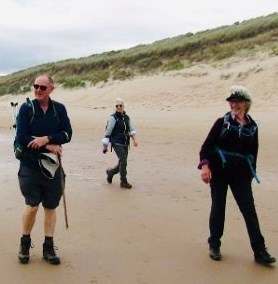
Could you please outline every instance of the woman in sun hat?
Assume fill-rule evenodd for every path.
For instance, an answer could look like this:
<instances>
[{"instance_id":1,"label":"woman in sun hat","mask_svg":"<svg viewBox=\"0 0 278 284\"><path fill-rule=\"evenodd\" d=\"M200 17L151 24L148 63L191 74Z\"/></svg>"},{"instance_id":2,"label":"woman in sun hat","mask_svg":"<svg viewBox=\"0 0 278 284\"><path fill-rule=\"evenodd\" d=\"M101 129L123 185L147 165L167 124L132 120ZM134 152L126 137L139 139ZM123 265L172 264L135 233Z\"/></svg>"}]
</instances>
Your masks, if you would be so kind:
<instances>
[{"instance_id":1,"label":"woman in sun hat","mask_svg":"<svg viewBox=\"0 0 278 284\"><path fill-rule=\"evenodd\" d=\"M232 86L226 101L229 103L230 111L220 118L218 118L212 127L200 150L200 162L198 167L201 171L201 177L204 182L210 184L212 204L209 221L210 235L208 239L209 247L209 254L212 260L221 260L221 255L220 248L221 244L221 240L224 230L226 199L228 187L229 186L243 216L245 221L252 249L254 253L255 262L266 264L274 263L277 260L269 254L265 246L264 238L261 233L253 197L251 184L254 177L259 182L256 172L256 167L258 148L258 126L248 113L252 103L251 94L244 86Z\"/></svg>"}]
</instances>

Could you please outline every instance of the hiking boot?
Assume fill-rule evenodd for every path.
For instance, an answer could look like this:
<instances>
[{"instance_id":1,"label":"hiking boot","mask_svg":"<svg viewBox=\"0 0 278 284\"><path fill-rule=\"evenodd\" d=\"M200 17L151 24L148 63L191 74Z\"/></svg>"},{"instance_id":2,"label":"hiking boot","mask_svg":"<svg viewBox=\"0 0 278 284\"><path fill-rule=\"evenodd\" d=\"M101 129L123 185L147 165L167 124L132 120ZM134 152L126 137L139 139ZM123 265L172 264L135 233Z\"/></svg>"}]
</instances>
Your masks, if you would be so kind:
<instances>
[{"instance_id":1,"label":"hiking boot","mask_svg":"<svg viewBox=\"0 0 278 284\"><path fill-rule=\"evenodd\" d=\"M265 248L258 250L254 252L254 257L256 262L262 264L267 264L265 265L269 264L274 263L276 262L276 258L271 256L267 251L267 249Z\"/></svg>"},{"instance_id":2,"label":"hiking boot","mask_svg":"<svg viewBox=\"0 0 278 284\"><path fill-rule=\"evenodd\" d=\"M110 185L112 183L113 175L113 173L112 175L108 169L106 171L107 177L107 181Z\"/></svg>"},{"instance_id":3,"label":"hiking boot","mask_svg":"<svg viewBox=\"0 0 278 284\"><path fill-rule=\"evenodd\" d=\"M121 181L120 187L121 185L121 188L129 189L133 188L131 187L133 186L126 181L122 182Z\"/></svg>"},{"instance_id":4,"label":"hiking boot","mask_svg":"<svg viewBox=\"0 0 278 284\"><path fill-rule=\"evenodd\" d=\"M57 246L56 248L53 244L53 242L45 242L43 245L43 258L48 262L53 265L57 265L61 263L60 258L57 256L56 255L55 250L57 250Z\"/></svg>"},{"instance_id":5,"label":"hiking boot","mask_svg":"<svg viewBox=\"0 0 278 284\"><path fill-rule=\"evenodd\" d=\"M220 261L222 257L221 255L220 248L218 248L210 247L209 250L209 255L211 259L216 261Z\"/></svg>"},{"instance_id":6,"label":"hiking boot","mask_svg":"<svg viewBox=\"0 0 278 284\"><path fill-rule=\"evenodd\" d=\"M31 245L31 238L29 238L21 237L20 250L18 256L19 261L23 264L27 264L29 261L29 252Z\"/></svg>"}]
</instances>

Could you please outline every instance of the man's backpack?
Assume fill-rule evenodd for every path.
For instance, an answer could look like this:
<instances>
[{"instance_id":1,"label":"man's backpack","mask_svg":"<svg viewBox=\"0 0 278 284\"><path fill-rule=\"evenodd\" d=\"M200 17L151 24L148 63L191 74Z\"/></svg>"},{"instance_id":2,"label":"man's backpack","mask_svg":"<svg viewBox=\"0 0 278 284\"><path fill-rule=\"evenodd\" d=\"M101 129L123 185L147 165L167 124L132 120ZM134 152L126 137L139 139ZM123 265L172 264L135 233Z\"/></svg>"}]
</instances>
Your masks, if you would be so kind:
<instances>
[{"instance_id":1,"label":"man's backpack","mask_svg":"<svg viewBox=\"0 0 278 284\"><path fill-rule=\"evenodd\" d=\"M18 142L17 137L16 135L14 141L13 145L15 157L19 160L23 159L26 155L25 151L25 147ZM26 100L25 104L27 104L29 111L29 125L31 124L34 118L35 114L35 108L33 102L28 98L26 98ZM55 106L58 103L52 100L54 113L57 118L59 124L60 122L57 110ZM18 115L17 116L15 122L14 128L16 129L17 125Z\"/></svg>"}]
</instances>

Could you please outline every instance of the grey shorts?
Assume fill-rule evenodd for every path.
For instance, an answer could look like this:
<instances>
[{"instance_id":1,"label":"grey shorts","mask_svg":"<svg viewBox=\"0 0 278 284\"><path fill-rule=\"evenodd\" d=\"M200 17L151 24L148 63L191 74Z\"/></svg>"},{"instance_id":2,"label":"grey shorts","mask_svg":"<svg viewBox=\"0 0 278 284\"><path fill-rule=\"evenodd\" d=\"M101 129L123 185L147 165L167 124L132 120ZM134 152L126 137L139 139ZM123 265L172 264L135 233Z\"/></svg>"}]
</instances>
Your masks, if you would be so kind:
<instances>
[{"instance_id":1,"label":"grey shorts","mask_svg":"<svg viewBox=\"0 0 278 284\"><path fill-rule=\"evenodd\" d=\"M65 181L65 177L62 173L60 169L58 169L55 175L54 179L49 179L44 176L40 171L40 169L36 170L24 166L20 166L18 177L20 189L25 199L25 204L30 206L35 207L42 203L43 207L50 209L55 209L59 204L63 191L63 182Z\"/></svg>"}]
</instances>

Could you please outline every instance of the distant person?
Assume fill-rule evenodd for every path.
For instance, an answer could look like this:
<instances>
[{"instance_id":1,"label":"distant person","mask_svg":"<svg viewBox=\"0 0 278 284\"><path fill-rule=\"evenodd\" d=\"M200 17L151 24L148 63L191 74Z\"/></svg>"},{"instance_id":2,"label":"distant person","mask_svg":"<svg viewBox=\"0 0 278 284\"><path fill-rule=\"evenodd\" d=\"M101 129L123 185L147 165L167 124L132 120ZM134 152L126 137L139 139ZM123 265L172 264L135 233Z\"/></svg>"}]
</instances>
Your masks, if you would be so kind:
<instances>
[{"instance_id":1,"label":"distant person","mask_svg":"<svg viewBox=\"0 0 278 284\"><path fill-rule=\"evenodd\" d=\"M227 191L229 186L243 216L245 221L252 249L254 253L255 261L262 264L271 264L277 260L267 252L264 238L261 232L253 198L251 183L253 178L259 181L256 175L256 167L258 148L258 126L248 113L252 104L250 92L242 86L232 86L230 90L229 97L225 100L229 102L230 110L222 117L217 119L210 131L201 148L200 155L200 162L198 168L201 169L201 177L204 182L210 184L212 204L209 221L210 235L208 239L209 247L209 254L212 260L221 260L220 241L224 230L225 212Z\"/></svg>"},{"instance_id":2,"label":"distant person","mask_svg":"<svg viewBox=\"0 0 278 284\"><path fill-rule=\"evenodd\" d=\"M114 175L120 173L120 186L125 189L131 189L132 185L128 182L127 177L127 161L130 141L130 137L132 138L134 147L138 147L138 143L136 137L136 132L134 128L128 115L126 114L125 109L124 101L122 99L118 98L115 105L115 112L109 117L104 137L102 140L103 148L103 153L107 153L109 144L111 142L111 146L114 150L118 158L118 164L114 167L106 170L107 178L107 182L111 184Z\"/></svg>"},{"instance_id":3,"label":"distant person","mask_svg":"<svg viewBox=\"0 0 278 284\"><path fill-rule=\"evenodd\" d=\"M63 172L59 161L62 154L62 144L70 142L72 135L72 130L65 106L62 104L51 100L50 95L54 89L54 83L52 78L48 74L38 75L33 84L35 99L31 101L31 106L25 103L20 107L17 124L17 139L20 144L24 146L24 155L20 161L20 166L18 174L19 183L22 194L24 196L26 206L23 215L23 230L20 242L20 250L18 256L19 261L24 264L29 263L29 252L31 245L31 234L36 218L40 202L44 208L44 227L45 239L43 245L43 258L51 264L60 264L60 258L56 255L53 238L56 222L56 209L58 206L62 195L64 178Z\"/></svg>"}]
</instances>

